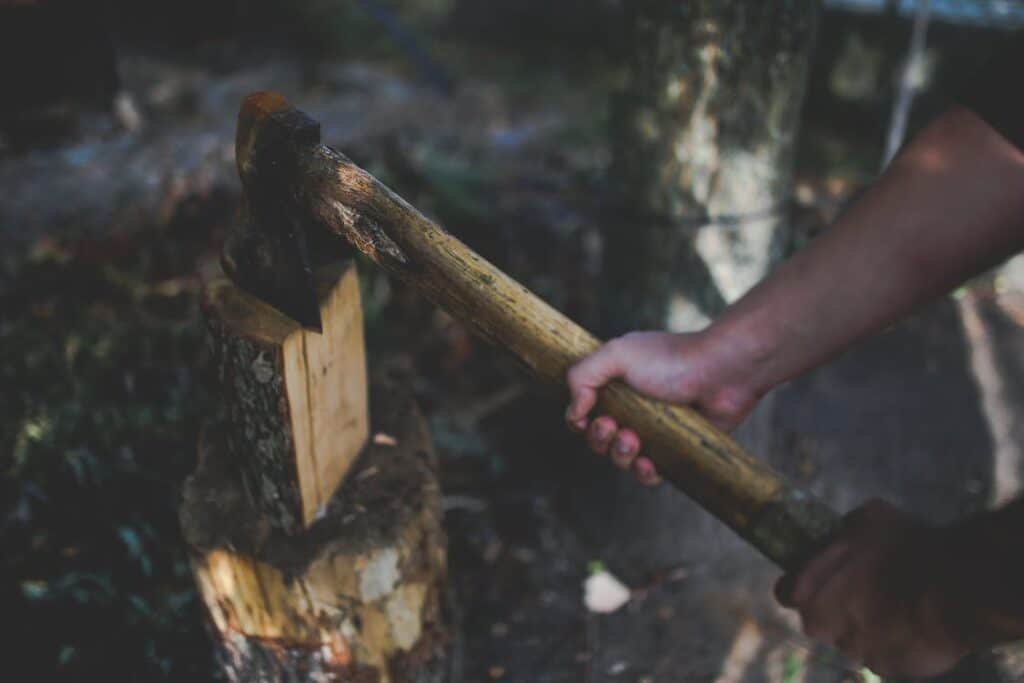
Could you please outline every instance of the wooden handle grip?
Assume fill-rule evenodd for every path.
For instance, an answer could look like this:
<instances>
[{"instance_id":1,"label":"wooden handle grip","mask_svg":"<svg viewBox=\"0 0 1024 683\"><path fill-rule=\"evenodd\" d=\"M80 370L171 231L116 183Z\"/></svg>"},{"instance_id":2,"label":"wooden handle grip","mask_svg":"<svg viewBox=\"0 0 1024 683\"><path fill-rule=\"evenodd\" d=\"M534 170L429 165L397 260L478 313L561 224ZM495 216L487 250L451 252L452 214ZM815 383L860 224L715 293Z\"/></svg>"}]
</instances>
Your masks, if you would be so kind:
<instances>
[{"instance_id":1,"label":"wooden handle grip","mask_svg":"<svg viewBox=\"0 0 1024 683\"><path fill-rule=\"evenodd\" d=\"M311 219L340 235L382 267L424 293L432 301L500 348L507 349L540 379L551 385L564 387L567 371L574 363L598 347L598 340L414 209L407 202L341 154L323 145L314 145L300 154L291 193L301 211L310 213ZM648 399L620 383L613 383L601 391L600 410L636 430L644 442L645 451L668 481L689 495L784 569L794 569L836 530L839 518L827 506L788 484L781 475L746 452L735 440L711 425L692 410Z\"/></svg>"}]
</instances>

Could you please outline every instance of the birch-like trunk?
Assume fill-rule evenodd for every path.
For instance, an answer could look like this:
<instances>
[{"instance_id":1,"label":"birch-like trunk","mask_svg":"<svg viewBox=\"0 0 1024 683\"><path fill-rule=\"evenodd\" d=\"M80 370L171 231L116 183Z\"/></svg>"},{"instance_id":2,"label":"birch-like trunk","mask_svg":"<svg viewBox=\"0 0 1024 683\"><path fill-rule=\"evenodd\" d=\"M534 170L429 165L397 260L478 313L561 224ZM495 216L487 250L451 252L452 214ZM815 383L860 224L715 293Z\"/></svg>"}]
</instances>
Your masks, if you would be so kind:
<instances>
[{"instance_id":1,"label":"birch-like trunk","mask_svg":"<svg viewBox=\"0 0 1024 683\"><path fill-rule=\"evenodd\" d=\"M641 327L681 330L698 328L763 277L791 243L787 217L796 137L819 10L819 0L753 3L736 0L681 2L649 0L633 4L628 25L631 57L624 86L613 102L613 159L611 183L617 193L616 212L607 229L605 269L608 294L605 298L605 328L615 331Z\"/></svg>"}]
</instances>

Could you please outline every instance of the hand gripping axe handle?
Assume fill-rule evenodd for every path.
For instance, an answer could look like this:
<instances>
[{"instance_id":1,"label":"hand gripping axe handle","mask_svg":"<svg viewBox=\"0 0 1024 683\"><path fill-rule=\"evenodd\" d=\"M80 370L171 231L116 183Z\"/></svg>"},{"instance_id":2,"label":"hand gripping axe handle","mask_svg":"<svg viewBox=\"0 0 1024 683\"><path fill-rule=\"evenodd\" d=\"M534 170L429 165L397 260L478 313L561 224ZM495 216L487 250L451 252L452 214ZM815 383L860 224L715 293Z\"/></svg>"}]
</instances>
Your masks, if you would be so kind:
<instances>
[{"instance_id":1,"label":"hand gripping axe handle","mask_svg":"<svg viewBox=\"0 0 1024 683\"><path fill-rule=\"evenodd\" d=\"M226 242L222 260L229 275L238 283L309 327L319 326L308 259L315 243L329 233L343 238L379 266L416 289L493 344L511 353L544 383L564 388L569 367L600 346L597 339L437 225L344 155L320 143L319 125L275 93L258 93L247 97L240 112L237 145L238 164L249 204L261 204ZM662 476L736 531L783 570L796 569L838 530L840 518L827 505L788 483L783 476L745 451L736 441L690 409L649 399L617 381L601 390L598 410L635 429Z\"/></svg>"}]
</instances>

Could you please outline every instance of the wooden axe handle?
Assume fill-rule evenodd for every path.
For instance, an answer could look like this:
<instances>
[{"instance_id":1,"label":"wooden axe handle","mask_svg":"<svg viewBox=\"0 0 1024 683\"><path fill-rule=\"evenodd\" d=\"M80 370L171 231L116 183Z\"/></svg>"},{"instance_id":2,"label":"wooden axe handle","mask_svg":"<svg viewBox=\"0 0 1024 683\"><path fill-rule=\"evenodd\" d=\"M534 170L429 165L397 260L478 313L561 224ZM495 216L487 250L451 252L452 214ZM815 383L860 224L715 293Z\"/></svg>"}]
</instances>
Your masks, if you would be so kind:
<instances>
[{"instance_id":1,"label":"wooden axe handle","mask_svg":"<svg viewBox=\"0 0 1024 683\"><path fill-rule=\"evenodd\" d=\"M535 376L553 386L565 387L568 368L599 346L598 340L427 218L375 178L330 147L313 145L303 153L291 191L301 209L311 213L314 220L341 236L383 268L425 294L433 302L473 328L494 345L507 350L524 363ZM737 442L690 409L650 399L615 381L600 392L599 410L634 429L642 438L646 455L653 460L662 476L714 514L782 568L795 569L836 531L839 517L826 505L787 483L781 475L746 452Z\"/></svg>"}]
</instances>

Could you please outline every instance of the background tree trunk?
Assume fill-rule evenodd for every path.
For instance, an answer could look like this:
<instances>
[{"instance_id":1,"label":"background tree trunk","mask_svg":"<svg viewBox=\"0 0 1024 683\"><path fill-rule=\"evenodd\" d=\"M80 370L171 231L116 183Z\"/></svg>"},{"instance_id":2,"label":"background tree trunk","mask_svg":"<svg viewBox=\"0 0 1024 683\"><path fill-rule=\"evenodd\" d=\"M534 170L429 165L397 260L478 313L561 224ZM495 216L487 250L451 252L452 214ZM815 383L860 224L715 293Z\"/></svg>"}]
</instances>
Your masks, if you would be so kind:
<instances>
[{"instance_id":1,"label":"background tree trunk","mask_svg":"<svg viewBox=\"0 0 1024 683\"><path fill-rule=\"evenodd\" d=\"M605 337L644 328L686 331L700 328L763 277L791 245L788 212L796 139L820 6L819 0L753 3L738 0L694 1L647 0L632 4L628 23L629 59L623 89L612 101L612 219L606 227L601 329ZM626 477L595 473L592 487L585 494L588 523L599 525L604 555L641 572L697 560L711 562L725 552L748 552L690 501L665 487L647 492ZM737 435L756 454L765 454L772 438L771 397L766 398Z\"/></svg>"},{"instance_id":2,"label":"background tree trunk","mask_svg":"<svg viewBox=\"0 0 1024 683\"><path fill-rule=\"evenodd\" d=\"M761 278L791 243L786 219L796 138L819 7L818 0L756 3L728 0L679 3L666 0L635 2L630 15L630 55L625 88L613 101L612 138L613 147L612 186L618 194L614 223L607 228L605 328L616 331L639 327L692 329L701 325Z\"/></svg>"}]
</instances>

